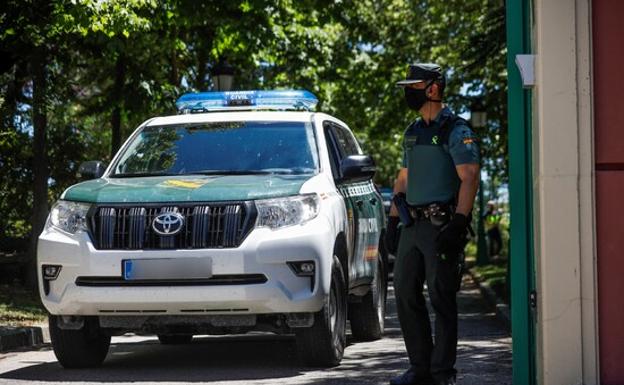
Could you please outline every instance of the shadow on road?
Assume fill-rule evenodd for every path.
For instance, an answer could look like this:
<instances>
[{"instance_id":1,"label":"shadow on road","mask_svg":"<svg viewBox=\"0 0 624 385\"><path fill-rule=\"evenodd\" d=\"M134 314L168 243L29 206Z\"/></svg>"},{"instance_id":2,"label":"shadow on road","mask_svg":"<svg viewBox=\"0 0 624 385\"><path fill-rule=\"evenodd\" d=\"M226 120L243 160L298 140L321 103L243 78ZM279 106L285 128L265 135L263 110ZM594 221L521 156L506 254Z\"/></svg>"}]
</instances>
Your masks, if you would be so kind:
<instances>
[{"instance_id":1,"label":"shadow on road","mask_svg":"<svg viewBox=\"0 0 624 385\"><path fill-rule=\"evenodd\" d=\"M407 368L408 364L396 312L396 306L392 290L389 292L385 335L382 340L370 342L355 342L349 337L344 358L340 366L333 368L311 368L301 366L297 360L295 341L291 336L278 336L266 334L214 337L196 337L190 345L161 345L155 338L146 340L133 337L116 338L102 367L88 370L65 370L57 362L41 361L20 361L28 366L0 373L0 380L23 380L53 382L96 383L141 382L161 383L172 382L231 382L237 384L342 384L346 385L365 384L387 384L389 379ZM500 325L491 311L486 309L478 291L472 282L465 282L464 289L458 296L460 308L458 359L459 381L466 385L511 384L511 352L509 335ZM50 352L43 352L48 358Z\"/></svg>"},{"instance_id":2,"label":"shadow on road","mask_svg":"<svg viewBox=\"0 0 624 385\"><path fill-rule=\"evenodd\" d=\"M190 344L175 346L163 346L156 340L137 342L112 344L108 355L102 367L94 369L81 369L65 370L56 362L36 365L1 374L0 378L46 381L129 382L139 381L160 382L182 381L191 382L198 382L228 380L237 380L290 377L302 374L298 366L293 338L274 336L229 336L227 337L198 337Z\"/></svg>"}]
</instances>

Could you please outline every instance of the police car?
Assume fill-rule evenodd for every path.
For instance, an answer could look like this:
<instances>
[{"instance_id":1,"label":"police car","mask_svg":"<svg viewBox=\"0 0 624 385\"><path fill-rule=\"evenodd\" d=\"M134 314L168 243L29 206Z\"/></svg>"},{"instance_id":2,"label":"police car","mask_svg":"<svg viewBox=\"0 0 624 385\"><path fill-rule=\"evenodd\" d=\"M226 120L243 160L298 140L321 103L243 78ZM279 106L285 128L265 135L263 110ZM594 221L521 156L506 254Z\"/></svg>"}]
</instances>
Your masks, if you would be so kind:
<instances>
[{"instance_id":1,"label":"police car","mask_svg":"<svg viewBox=\"0 0 624 385\"><path fill-rule=\"evenodd\" d=\"M151 118L139 126L108 165L95 161L81 165L79 173L86 180L67 189L52 209L37 246L41 298L49 314L52 345L59 362L66 368L99 366L106 357L112 335L127 333L156 334L163 344L190 343L194 335L247 333L252 330L294 335L301 359L309 365L339 365L345 348L347 319L356 340L378 340L383 333L387 285L386 251L382 243L385 221L382 199L371 181L376 168L371 157L364 154L347 125L334 117L313 111L318 99L308 91L243 91L239 92L185 94L177 101L178 115Z\"/></svg>"}]
</instances>

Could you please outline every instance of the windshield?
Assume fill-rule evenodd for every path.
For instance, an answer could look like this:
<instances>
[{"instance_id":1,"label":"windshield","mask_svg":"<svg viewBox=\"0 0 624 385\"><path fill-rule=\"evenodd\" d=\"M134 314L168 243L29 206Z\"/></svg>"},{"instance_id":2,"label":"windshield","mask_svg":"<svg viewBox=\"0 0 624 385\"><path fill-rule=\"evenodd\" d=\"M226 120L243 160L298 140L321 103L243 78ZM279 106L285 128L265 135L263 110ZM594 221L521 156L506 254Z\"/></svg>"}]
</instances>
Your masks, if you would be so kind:
<instances>
[{"instance_id":1,"label":"windshield","mask_svg":"<svg viewBox=\"0 0 624 385\"><path fill-rule=\"evenodd\" d=\"M300 122L251 122L229 122L155 126L146 127L138 133L120 157L112 172L111 177L201 174L261 174L265 173L290 174L312 174L318 170L318 153L311 123Z\"/></svg>"}]
</instances>

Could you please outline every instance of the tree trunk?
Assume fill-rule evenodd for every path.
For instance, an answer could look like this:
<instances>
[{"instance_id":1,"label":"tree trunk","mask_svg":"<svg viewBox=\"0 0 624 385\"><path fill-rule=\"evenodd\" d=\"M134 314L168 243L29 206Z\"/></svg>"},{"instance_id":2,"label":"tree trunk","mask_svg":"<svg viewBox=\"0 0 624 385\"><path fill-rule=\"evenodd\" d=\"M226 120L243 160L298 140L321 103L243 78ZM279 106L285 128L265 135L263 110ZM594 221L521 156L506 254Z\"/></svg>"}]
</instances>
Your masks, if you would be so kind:
<instances>
[{"instance_id":1,"label":"tree trunk","mask_svg":"<svg viewBox=\"0 0 624 385\"><path fill-rule=\"evenodd\" d=\"M195 80L195 89L200 92L206 90L205 83L208 72L207 73L207 68L208 60L207 53L203 48L202 50L200 44L200 49L198 53L198 60L197 77Z\"/></svg>"},{"instance_id":2,"label":"tree trunk","mask_svg":"<svg viewBox=\"0 0 624 385\"><path fill-rule=\"evenodd\" d=\"M124 103L124 96L123 92L125 80L126 68L124 55L120 53L116 60L115 71L115 82L113 91L114 105L111 117L111 125L112 129L111 138L111 161L121 146L121 138L122 134L121 129L121 116Z\"/></svg>"},{"instance_id":3,"label":"tree trunk","mask_svg":"<svg viewBox=\"0 0 624 385\"><path fill-rule=\"evenodd\" d=\"M172 41L174 42L171 53L171 66L170 79L170 83L177 88L179 85L179 63L178 59L176 42L178 36L177 29L174 24L172 28L171 42Z\"/></svg>"},{"instance_id":4,"label":"tree trunk","mask_svg":"<svg viewBox=\"0 0 624 385\"><path fill-rule=\"evenodd\" d=\"M13 81L7 82L7 91L6 89L4 100L0 109L0 116L2 117L0 123L1 124L0 131L7 131L13 127L13 121L15 114L17 102L16 100L17 92L16 87L17 89L17 68L14 68L13 71L14 76Z\"/></svg>"},{"instance_id":5,"label":"tree trunk","mask_svg":"<svg viewBox=\"0 0 624 385\"><path fill-rule=\"evenodd\" d=\"M47 56L44 48L38 48L34 54L31 64L31 69L33 81L33 100L32 104L33 124L33 189L33 210L31 220L32 229L30 246L27 258L25 274L26 284L32 288L36 287L37 282L36 253L38 237L42 231L46 221L49 209L48 204L48 189L49 169L46 142L47 116L47 70L46 66Z\"/></svg>"}]
</instances>

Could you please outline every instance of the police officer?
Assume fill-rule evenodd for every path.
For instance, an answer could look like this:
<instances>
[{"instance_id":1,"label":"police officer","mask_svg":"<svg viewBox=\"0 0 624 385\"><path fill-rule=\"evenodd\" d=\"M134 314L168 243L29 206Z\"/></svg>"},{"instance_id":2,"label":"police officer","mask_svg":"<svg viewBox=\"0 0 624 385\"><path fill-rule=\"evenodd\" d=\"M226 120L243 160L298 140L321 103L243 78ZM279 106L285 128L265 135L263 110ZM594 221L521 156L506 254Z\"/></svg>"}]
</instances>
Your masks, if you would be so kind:
<instances>
[{"instance_id":1,"label":"police officer","mask_svg":"<svg viewBox=\"0 0 624 385\"><path fill-rule=\"evenodd\" d=\"M404 150L403 163L394 186L394 197L405 196L405 201L395 198L389 217L386 244L395 255L394 282L398 314L411 367L406 372L390 381L392 385L416 384L455 385L456 372L455 368L457 344L457 309L456 296L460 283L459 261L466 243L469 219L479 182L479 151L475 136L467 122L453 114L442 102L445 80L439 65L424 63L410 65L405 80L397 82L397 86L403 87L407 106L420 113L421 118L411 124L404 133L403 144ZM435 340L432 336L432 330L423 292L425 282L435 317ZM403 222L399 236L399 213ZM407 204L397 207L401 201Z\"/></svg>"}]
</instances>

